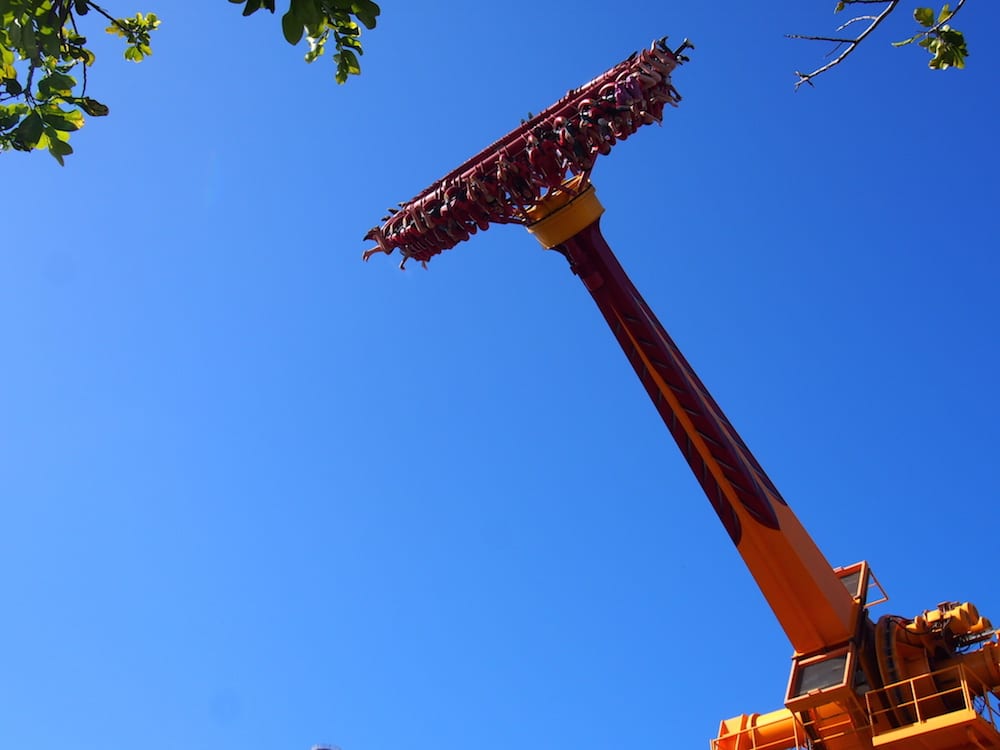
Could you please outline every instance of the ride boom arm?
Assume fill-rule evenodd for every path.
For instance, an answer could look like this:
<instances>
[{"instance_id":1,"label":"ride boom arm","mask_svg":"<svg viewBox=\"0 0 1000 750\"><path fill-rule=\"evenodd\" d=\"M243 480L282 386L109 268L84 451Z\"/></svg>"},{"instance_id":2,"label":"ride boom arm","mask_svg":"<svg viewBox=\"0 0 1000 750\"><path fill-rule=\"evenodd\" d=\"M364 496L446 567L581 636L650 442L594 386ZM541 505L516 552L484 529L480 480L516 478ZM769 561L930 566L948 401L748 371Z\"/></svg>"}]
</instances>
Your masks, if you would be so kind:
<instances>
[{"instance_id":1,"label":"ride boom arm","mask_svg":"<svg viewBox=\"0 0 1000 750\"><path fill-rule=\"evenodd\" d=\"M564 254L589 291L773 611L797 653L808 654L849 641L855 633L859 606L779 493L619 264L601 233L598 219L552 248Z\"/></svg>"},{"instance_id":2,"label":"ride boom arm","mask_svg":"<svg viewBox=\"0 0 1000 750\"><path fill-rule=\"evenodd\" d=\"M679 53L691 46L686 40L676 51L668 49L665 36L567 95L387 215L366 237L378 245L363 254L400 252L404 258L424 262L495 223L525 224L545 246L561 252L590 292L798 654L810 654L848 642L856 633L860 605L850 594L749 451L622 269L599 230L600 205L588 179L597 157L644 125L662 120L663 105L680 102L669 75L686 58Z\"/></svg>"}]
</instances>

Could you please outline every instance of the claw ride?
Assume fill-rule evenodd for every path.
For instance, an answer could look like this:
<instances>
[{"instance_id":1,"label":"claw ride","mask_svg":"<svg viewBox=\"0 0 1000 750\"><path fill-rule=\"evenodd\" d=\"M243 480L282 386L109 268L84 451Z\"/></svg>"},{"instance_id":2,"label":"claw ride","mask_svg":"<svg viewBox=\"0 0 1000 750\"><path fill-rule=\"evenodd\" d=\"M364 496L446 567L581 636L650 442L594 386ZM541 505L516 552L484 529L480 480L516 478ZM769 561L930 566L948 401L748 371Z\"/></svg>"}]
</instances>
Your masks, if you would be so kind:
<instances>
[{"instance_id":1,"label":"claw ride","mask_svg":"<svg viewBox=\"0 0 1000 750\"><path fill-rule=\"evenodd\" d=\"M832 568L619 265L598 227L603 209L588 178L597 157L644 125L661 120L665 104L676 106L680 98L670 79L689 43L671 51L663 38L567 95L389 214L365 237L378 245L363 255L399 250L403 258L423 262L495 223L523 223L544 247L561 253L594 299L795 650L783 708L766 713L745 714L723 721L710 750L783 750L787 748L918 750L1000 750L1000 645L997 633L972 603L946 602L912 617L885 615L873 620L868 609L888 599L866 562Z\"/></svg>"}]
</instances>

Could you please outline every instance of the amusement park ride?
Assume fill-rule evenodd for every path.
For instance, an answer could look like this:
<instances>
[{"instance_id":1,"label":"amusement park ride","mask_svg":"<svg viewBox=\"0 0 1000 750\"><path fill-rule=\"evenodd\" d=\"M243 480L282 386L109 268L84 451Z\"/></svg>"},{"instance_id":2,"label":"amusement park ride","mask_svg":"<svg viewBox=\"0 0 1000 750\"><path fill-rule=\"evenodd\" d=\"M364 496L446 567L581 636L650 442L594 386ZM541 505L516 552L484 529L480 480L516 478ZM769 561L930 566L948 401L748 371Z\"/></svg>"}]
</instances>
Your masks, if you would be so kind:
<instances>
[{"instance_id":1,"label":"amusement park ride","mask_svg":"<svg viewBox=\"0 0 1000 750\"><path fill-rule=\"evenodd\" d=\"M564 255L597 304L795 650L783 708L762 714L745 714L722 721L711 750L783 750L787 748L918 750L1000 750L1000 642L990 622L970 603L945 602L912 618L888 614L873 620L868 609L888 599L866 561L835 568L829 564L626 275L600 232L599 221L603 209L588 178L597 157L634 133L640 125L661 121L664 107L680 102L670 77L690 43L671 51L663 38L567 95L395 210L366 236L378 244L363 256L399 249L404 259L424 262L495 223L521 223L546 247Z\"/></svg>"}]
</instances>

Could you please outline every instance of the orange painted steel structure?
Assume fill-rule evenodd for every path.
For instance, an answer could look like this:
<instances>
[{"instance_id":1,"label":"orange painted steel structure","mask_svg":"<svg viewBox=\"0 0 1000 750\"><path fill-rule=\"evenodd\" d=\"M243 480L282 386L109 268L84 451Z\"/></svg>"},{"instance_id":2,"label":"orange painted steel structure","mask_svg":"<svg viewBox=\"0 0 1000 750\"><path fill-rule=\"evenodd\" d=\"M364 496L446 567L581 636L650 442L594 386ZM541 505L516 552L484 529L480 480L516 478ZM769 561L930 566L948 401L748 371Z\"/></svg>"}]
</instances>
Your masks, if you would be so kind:
<instances>
[{"instance_id":1,"label":"orange painted steel structure","mask_svg":"<svg viewBox=\"0 0 1000 750\"><path fill-rule=\"evenodd\" d=\"M681 59L661 42L652 46L667 73L623 103L615 100L614 83L636 74L636 54L519 129L478 156L479 161L521 163L519 174L538 181L533 199L497 174L487 206L499 216L526 224L543 246L561 253L592 296L795 650L783 708L763 714L745 714L723 721L710 750L783 750L795 748L834 750L1000 750L1000 642L991 624L969 603L946 602L913 618L887 615L873 621L868 608L887 599L866 562L834 569L817 547L625 273L601 233L599 223L603 210L589 181L589 167L567 181L565 171L572 171L571 141L552 151L557 160L549 175L532 172L531 138L546 133L546 116L573 122L572 102L595 106L588 95L603 91L605 119L646 112L645 106L670 91L671 101L679 101L668 74ZM386 253L400 246L404 254L424 261L449 246L468 227L462 180L479 172L476 158L401 208L408 221L394 219L369 234ZM587 164L613 142L616 128L608 126L609 139L588 142ZM635 132L632 121L614 124L620 132ZM509 145L520 142L524 149L511 155ZM561 182L553 182L551 173L562 170ZM459 227L442 225L457 218ZM576 122L586 126L586 112Z\"/></svg>"}]
</instances>

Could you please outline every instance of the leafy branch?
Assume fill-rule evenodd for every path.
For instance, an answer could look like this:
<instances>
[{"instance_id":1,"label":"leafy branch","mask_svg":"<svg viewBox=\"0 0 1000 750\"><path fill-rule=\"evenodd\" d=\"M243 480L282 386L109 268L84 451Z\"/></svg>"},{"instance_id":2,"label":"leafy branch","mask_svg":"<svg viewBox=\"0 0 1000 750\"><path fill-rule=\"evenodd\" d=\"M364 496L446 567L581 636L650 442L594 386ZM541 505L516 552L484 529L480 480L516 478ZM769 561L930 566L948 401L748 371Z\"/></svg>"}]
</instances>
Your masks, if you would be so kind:
<instances>
[{"instance_id":1,"label":"leafy branch","mask_svg":"<svg viewBox=\"0 0 1000 750\"><path fill-rule=\"evenodd\" d=\"M62 165L73 149L69 143L70 134L83 126L87 117L107 116L109 107L87 95L87 73L96 57L78 28L78 18L92 13L108 20L107 33L125 39L124 59L139 63L152 54L151 33L161 25L154 13L119 18L92 0L0 0L0 152L46 150ZM381 8L371 0L288 0L289 9L282 17L282 30L287 41L295 46L305 36L310 47L304 58L310 63L322 56L328 43L334 45L335 78L339 84L360 73L359 56L363 54L360 38L362 26L373 30ZM229 0L243 6L244 17L262 9L275 13L275 0Z\"/></svg>"},{"instance_id":2,"label":"leafy branch","mask_svg":"<svg viewBox=\"0 0 1000 750\"><path fill-rule=\"evenodd\" d=\"M95 117L106 116L110 110L105 104L86 95L88 68L95 63L95 55L87 46L87 39L78 32L77 17L94 11L112 21L107 32L123 36L128 43L124 53L125 58L137 62L150 54L149 34L161 24L154 14L138 14L132 18L115 18L91 0L4 0L0 10L0 150L28 151L46 149L61 165L73 149L69 142L70 134L85 125L85 115ZM82 73L82 86L78 82L75 73Z\"/></svg>"},{"instance_id":3,"label":"leafy branch","mask_svg":"<svg viewBox=\"0 0 1000 750\"><path fill-rule=\"evenodd\" d=\"M360 23L370 30L375 28L380 11L379 6L371 0L290 0L289 9L282 17L281 22L283 35L288 43L295 46L305 37L310 47L304 58L309 64L323 55L331 38L336 51L332 59L336 66L335 80L340 84L345 83L351 75L358 75L361 71L358 57L363 54ZM275 0L229 0L233 3L244 5L243 15L247 16L263 8L275 13Z\"/></svg>"},{"instance_id":4,"label":"leafy branch","mask_svg":"<svg viewBox=\"0 0 1000 750\"><path fill-rule=\"evenodd\" d=\"M917 8L914 12L914 19L926 29L905 40L892 43L895 48L915 43L928 50L932 57L928 64L930 68L943 70L949 67L964 68L968 51L963 33L950 27L949 22L964 4L966 0L958 0L954 10L950 9L949 4L945 4L935 20L932 8Z\"/></svg>"},{"instance_id":5,"label":"leafy branch","mask_svg":"<svg viewBox=\"0 0 1000 750\"><path fill-rule=\"evenodd\" d=\"M963 33L951 28L948 23L964 4L966 0L959 0L953 10L946 3L935 21L932 8L916 8L913 17L924 29L908 39L892 44L898 48L915 42L929 51L933 55L928 67L941 70L952 67L962 68L968 53ZM844 31L858 23L867 23L860 33L853 36L825 36L786 34L787 38L832 42L836 45L830 54L839 53L835 58L826 64L808 73L796 71L797 81L795 85L796 89L804 83L811 85L814 78L842 63L880 25L897 9L901 0L838 0L833 12L840 13L849 5L883 5L879 13L872 15L862 15L852 18L837 28L837 32Z\"/></svg>"}]
</instances>

